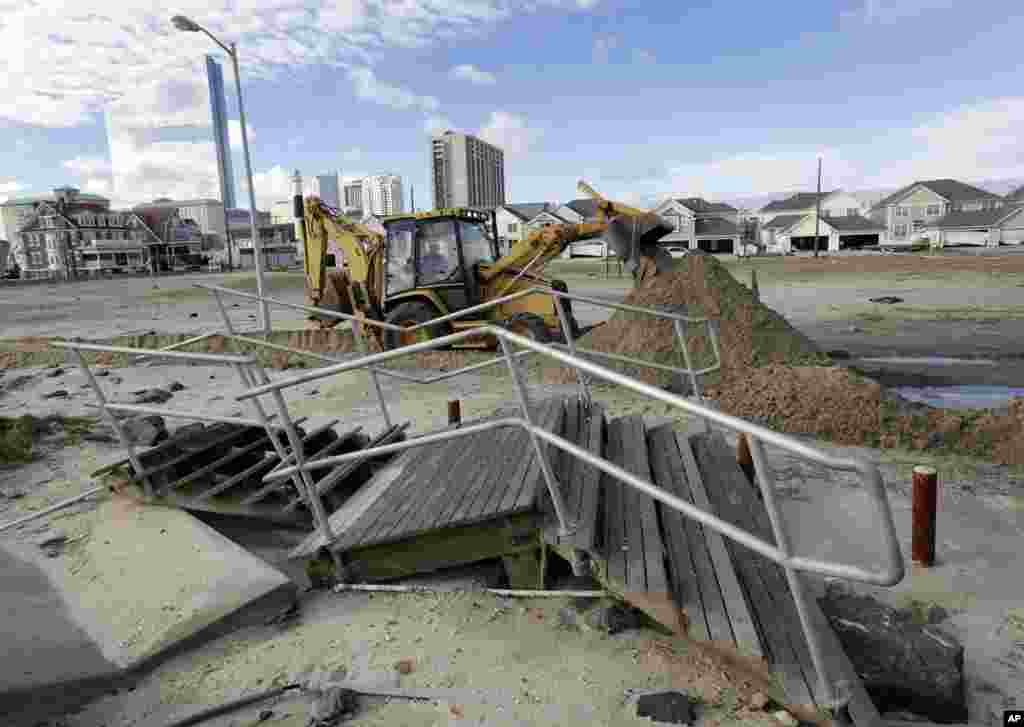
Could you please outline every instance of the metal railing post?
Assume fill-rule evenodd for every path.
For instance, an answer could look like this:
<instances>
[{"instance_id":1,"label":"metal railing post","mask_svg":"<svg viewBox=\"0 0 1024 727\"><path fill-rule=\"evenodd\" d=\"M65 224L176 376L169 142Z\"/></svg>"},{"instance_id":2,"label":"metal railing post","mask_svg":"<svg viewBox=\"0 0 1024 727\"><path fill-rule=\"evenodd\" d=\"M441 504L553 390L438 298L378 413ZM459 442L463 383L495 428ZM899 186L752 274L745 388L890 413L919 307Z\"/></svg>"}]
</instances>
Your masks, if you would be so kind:
<instances>
[{"instance_id":1,"label":"metal railing post","mask_svg":"<svg viewBox=\"0 0 1024 727\"><path fill-rule=\"evenodd\" d=\"M573 356L577 355L574 337L574 332L567 315L561 296L556 291L552 291L552 295L569 351ZM589 412L591 401L591 393L589 385L589 379L579 368L574 368L580 393L580 397Z\"/></svg>"},{"instance_id":2,"label":"metal railing post","mask_svg":"<svg viewBox=\"0 0 1024 727\"><path fill-rule=\"evenodd\" d=\"M385 430L391 428L392 423L377 371L376 367L371 365L369 368L369 375L375 390L383 419L385 423ZM364 325L354 319L350 324L354 342L360 354L367 355L368 349L363 333L365 330Z\"/></svg>"},{"instance_id":3,"label":"metal railing post","mask_svg":"<svg viewBox=\"0 0 1024 727\"><path fill-rule=\"evenodd\" d=\"M544 450L544 446L534 430L534 425L528 393L516 361L513 357L510 344L504 337L498 337L502 348L519 401L523 417L527 423L530 435L555 511L559 524L559 535L565 536L574 533L575 525L567 520L566 507L557 482L551 468Z\"/></svg>"},{"instance_id":4,"label":"metal railing post","mask_svg":"<svg viewBox=\"0 0 1024 727\"><path fill-rule=\"evenodd\" d=\"M317 527L329 547L334 540L334 535L331 529L328 517L316 489L316 485L310 471L299 469L301 480L297 485L300 495L305 493L307 502ZM302 442L297 432L280 389L275 389L271 392L278 410L281 423L289 440L295 465L301 468L307 463L302 447ZM268 375L263 367L254 365L254 369L264 385L270 383ZM282 455L282 462L288 458ZM336 565L340 566L340 562L336 561ZM259 397L253 397L255 401Z\"/></svg>"},{"instance_id":5,"label":"metal railing post","mask_svg":"<svg viewBox=\"0 0 1024 727\"><path fill-rule=\"evenodd\" d=\"M808 646L814 667L818 675L823 701L833 709L837 709L840 705L836 701L832 683L826 672L827 668L818 634L810 620L807 601L808 597L801 575L788 563L793 554L786 525L776 502L774 486L774 477L764 453L763 444L757 436L749 437L749 445L764 504L770 519L776 542L776 546L786 560L782 564Z\"/></svg>"},{"instance_id":6,"label":"metal railing post","mask_svg":"<svg viewBox=\"0 0 1024 727\"><path fill-rule=\"evenodd\" d=\"M144 470L139 459L134 445L123 428L119 419L107 406L108 401L101 387L86 361L81 349L74 348L79 364L98 400L102 411L117 434L123 448L127 450L129 459L137 477L141 476ZM149 477L141 477L146 498L152 498L154 494L153 485Z\"/></svg>"},{"instance_id":7,"label":"metal railing post","mask_svg":"<svg viewBox=\"0 0 1024 727\"><path fill-rule=\"evenodd\" d=\"M686 337L687 329L686 321L677 319L673 320L674 333L679 341L684 366L689 375L694 396L701 405L705 404L693 366ZM710 432L710 424L706 418L701 417L701 421L705 431Z\"/></svg>"}]
</instances>

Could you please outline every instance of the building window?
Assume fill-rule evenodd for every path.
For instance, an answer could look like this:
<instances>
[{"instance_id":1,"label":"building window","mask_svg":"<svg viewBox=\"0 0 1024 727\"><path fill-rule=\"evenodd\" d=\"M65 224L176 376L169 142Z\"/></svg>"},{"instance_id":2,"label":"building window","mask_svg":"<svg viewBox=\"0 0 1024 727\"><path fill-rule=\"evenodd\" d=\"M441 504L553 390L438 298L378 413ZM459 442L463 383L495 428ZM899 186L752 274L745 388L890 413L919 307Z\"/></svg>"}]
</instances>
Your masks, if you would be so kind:
<instances>
[{"instance_id":1,"label":"building window","mask_svg":"<svg viewBox=\"0 0 1024 727\"><path fill-rule=\"evenodd\" d=\"M908 208L904 207L896 207L895 214L896 217L908 217Z\"/></svg>"},{"instance_id":2,"label":"building window","mask_svg":"<svg viewBox=\"0 0 1024 727\"><path fill-rule=\"evenodd\" d=\"M926 214L929 216L936 216L940 214L941 207L937 204L933 205L928 205L927 207Z\"/></svg>"},{"instance_id":3,"label":"building window","mask_svg":"<svg viewBox=\"0 0 1024 727\"><path fill-rule=\"evenodd\" d=\"M511 223L507 225L507 232L510 233L514 233L517 231L517 227L518 227L517 223Z\"/></svg>"},{"instance_id":4,"label":"building window","mask_svg":"<svg viewBox=\"0 0 1024 727\"><path fill-rule=\"evenodd\" d=\"M904 223L895 225L894 230L894 235L897 237L906 237L908 226Z\"/></svg>"}]
</instances>

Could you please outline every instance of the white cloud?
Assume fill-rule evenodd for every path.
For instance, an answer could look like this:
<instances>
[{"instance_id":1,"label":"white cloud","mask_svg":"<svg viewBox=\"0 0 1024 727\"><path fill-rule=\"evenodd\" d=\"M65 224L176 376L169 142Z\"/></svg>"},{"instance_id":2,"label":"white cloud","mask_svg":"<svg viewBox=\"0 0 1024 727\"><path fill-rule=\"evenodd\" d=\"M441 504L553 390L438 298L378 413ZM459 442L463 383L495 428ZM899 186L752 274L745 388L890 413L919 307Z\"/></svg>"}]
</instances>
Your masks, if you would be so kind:
<instances>
[{"instance_id":1,"label":"white cloud","mask_svg":"<svg viewBox=\"0 0 1024 727\"><path fill-rule=\"evenodd\" d=\"M592 58L595 63L606 63L609 61L610 53L619 46L620 42L618 37L614 35L599 35L594 39L592 47Z\"/></svg>"},{"instance_id":2,"label":"white cloud","mask_svg":"<svg viewBox=\"0 0 1024 727\"><path fill-rule=\"evenodd\" d=\"M234 149L243 149L241 130L241 124L239 120L235 119L228 119L228 134L230 147ZM252 125L247 123L247 134L250 144L255 137L255 133Z\"/></svg>"},{"instance_id":3,"label":"white cloud","mask_svg":"<svg viewBox=\"0 0 1024 727\"><path fill-rule=\"evenodd\" d=\"M954 6L954 0L864 0L863 5L855 10L845 13L845 17L851 17L870 24L887 24L916 17L923 13L937 10L948 9Z\"/></svg>"},{"instance_id":4,"label":"white cloud","mask_svg":"<svg viewBox=\"0 0 1024 727\"><path fill-rule=\"evenodd\" d=\"M498 81L493 73L479 69L471 64L462 64L452 68L450 74L453 79L466 81L480 85L493 85Z\"/></svg>"},{"instance_id":5,"label":"white cloud","mask_svg":"<svg viewBox=\"0 0 1024 727\"><path fill-rule=\"evenodd\" d=\"M61 165L75 175L86 177L103 176L111 175L112 169L110 161L103 157L84 157L80 156L69 160L65 160Z\"/></svg>"},{"instance_id":6,"label":"white cloud","mask_svg":"<svg viewBox=\"0 0 1024 727\"><path fill-rule=\"evenodd\" d=\"M506 155L511 156L521 155L529 150L531 146L539 140L541 134L540 130L528 128L525 118L503 111L493 111L487 123L479 131L480 138L503 149Z\"/></svg>"},{"instance_id":7,"label":"white cloud","mask_svg":"<svg viewBox=\"0 0 1024 727\"><path fill-rule=\"evenodd\" d=\"M379 80L373 70L368 67L349 68L348 76L354 85L357 97L401 110L412 109L419 109L429 112L435 111L439 106L439 102L435 97L418 95L408 90Z\"/></svg>"},{"instance_id":8,"label":"white cloud","mask_svg":"<svg viewBox=\"0 0 1024 727\"><path fill-rule=\"evenodd\" d=\"M0 33L0 92L4 99L0 116L29 124L53 127L73 126L94 121L94 116L116 98L137 96L152 79L175 79L185 84L205 84L203 55L220 52L203 34L177 32L170 23L167 5L156 0L118 0L115 13L109 0L77 0L70 5L56 0L13 0L4 3ZM248 81L272 79L316 63L336 68L367 67L390 49L431 47L476 38L509 17L527 12L570 12L593 7L593 0L531 0L514 5L506 0L328 0L308 9L296 0L248 0L213 2L206 0L177 0L173 11L195 18L216 36L238 42L243 75ZM159 96L142 101L139 116L150 104L154 123L177 112L173 104L161 105ZM431 102L421 100L411 104L421 109ZM188 99L174 98L175 103L192 106ZM401 93L390 93L392 100L407 98Z\"/></svg>"},{"instance_id":9,"label":"white cloud","mask_svg":"<svg viewBox=\"0 0 1024 727\"><path fill-rule=\"evenodd\" d=\"M438 135L448 130L456 130L455 125L447 117L439 115L431 115L423 121L423 128L426 133L430 135Z\"/></svg>"}]
</instances>

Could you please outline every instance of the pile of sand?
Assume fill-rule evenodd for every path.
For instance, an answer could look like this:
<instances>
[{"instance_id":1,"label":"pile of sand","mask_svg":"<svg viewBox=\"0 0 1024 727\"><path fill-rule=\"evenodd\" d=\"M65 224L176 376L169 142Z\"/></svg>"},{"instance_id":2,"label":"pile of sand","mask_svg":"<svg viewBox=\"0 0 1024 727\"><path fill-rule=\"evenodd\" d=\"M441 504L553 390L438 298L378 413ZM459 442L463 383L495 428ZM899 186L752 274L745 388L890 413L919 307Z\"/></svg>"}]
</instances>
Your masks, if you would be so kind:
<instances>
[{"instance_id":1,"label":"pile of sand","mask_svg":"<svg viewBox=\"0 0 1024 727\"><path fill-rule=\"evenodd\" d=\"M978 411L958 413L900 401L874 381L845 368L830 365L830 359L780 315L754 298L752 291L737 280L712 256L698 254L686 257L673 272L649 280L625 299L626 304L718 320L721 372L703 378L703 390L722 411L787 433L814 435L840 444L913 449L941 449L988 458L1002 464L1024 464L1024 400L1012 402L1007 412ZM577 341L580 348L631 356L656 363L683 366L670 322L642 314L621 312ZM592 357L595 362L660 387L686 391L687 384L668 372ZM695 368L707 367L714 359L702 324L690 324L688 338ZM550 365L542 372L547 383L572 383L576 380L570 368Z\"/></svg>"}]
</instances>

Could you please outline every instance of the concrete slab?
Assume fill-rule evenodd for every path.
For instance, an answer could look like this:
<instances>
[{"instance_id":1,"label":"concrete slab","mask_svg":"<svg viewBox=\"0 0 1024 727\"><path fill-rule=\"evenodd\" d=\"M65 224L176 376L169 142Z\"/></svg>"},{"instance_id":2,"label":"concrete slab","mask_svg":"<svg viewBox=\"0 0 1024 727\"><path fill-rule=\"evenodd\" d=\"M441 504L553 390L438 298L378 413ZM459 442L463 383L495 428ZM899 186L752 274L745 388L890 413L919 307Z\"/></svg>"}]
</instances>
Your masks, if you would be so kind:
<instances>
[{"instance_id":1,"label":"concrete slab","mask_svg":"<svg viewBox=\"0 0 1024 727\"><path fill-rule=\"evenodd\" d=\"M19 668L0 670L0 711L6 714L44 707L58 693L78 692L82 700L156 665L168 655L231 627L263 620L296 596L296 586L286 575L184 511L144 505L118 495L84 516L75 537L85 536L67 546L62 557L49 559L31 542L5 541L0 549L0 589L4 594L4 628L0 636L0 651Z\"/></svg>"}]
</instances>

